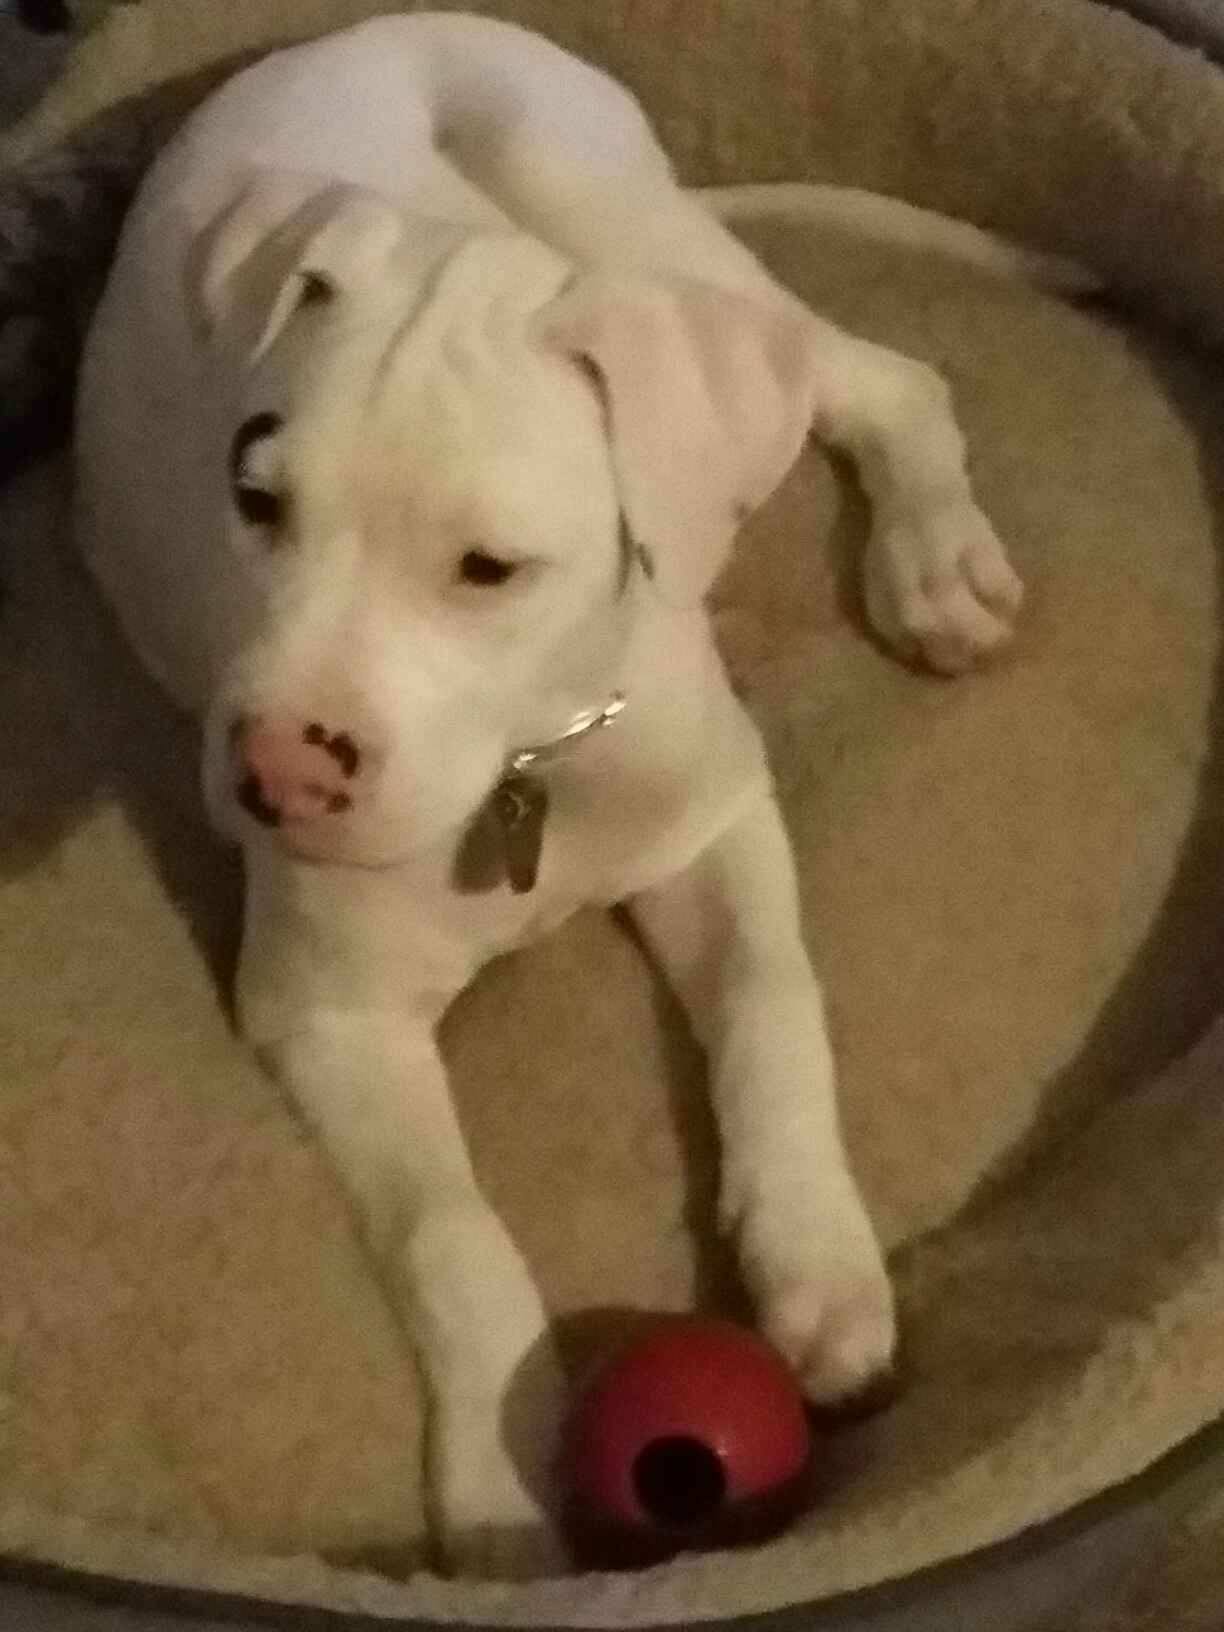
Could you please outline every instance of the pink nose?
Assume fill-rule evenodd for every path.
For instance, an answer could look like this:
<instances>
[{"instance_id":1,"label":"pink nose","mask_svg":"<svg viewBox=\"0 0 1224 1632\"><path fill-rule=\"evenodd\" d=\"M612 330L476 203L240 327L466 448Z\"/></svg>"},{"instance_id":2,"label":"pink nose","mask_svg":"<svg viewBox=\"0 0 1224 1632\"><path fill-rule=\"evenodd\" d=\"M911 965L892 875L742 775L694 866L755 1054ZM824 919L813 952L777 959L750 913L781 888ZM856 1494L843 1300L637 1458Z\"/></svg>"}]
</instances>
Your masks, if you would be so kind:
<instances>
[{"instance_id":1,"label":"pink nose","mask_svg":"<svg viewBox=\"0 0 1224 1632\"><path fill-rule=\"evenodd\" d=\"M367 755L354 736L345 731L333 732L317 721L275 721L259 718L237 720L231 729L230 742L235 772L235 795L242 808L265 826L315 821L323 817L340 817L352 808L356 786Z\"/></svg>"}]
</instances>

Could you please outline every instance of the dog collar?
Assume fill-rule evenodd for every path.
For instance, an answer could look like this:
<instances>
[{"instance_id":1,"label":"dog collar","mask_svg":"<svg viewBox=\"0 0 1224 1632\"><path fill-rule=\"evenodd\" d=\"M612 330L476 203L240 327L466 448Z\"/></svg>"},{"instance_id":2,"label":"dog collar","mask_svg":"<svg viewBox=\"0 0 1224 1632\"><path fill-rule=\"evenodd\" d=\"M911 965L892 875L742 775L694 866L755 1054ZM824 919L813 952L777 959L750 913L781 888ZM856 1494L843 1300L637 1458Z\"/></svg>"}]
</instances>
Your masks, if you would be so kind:
<instances>
[{"instance_id":1,"label":"dog collar","mask_svg":"<svg viewBox=\"0 0 1224 1632\"><path fill-rule=\"evenodd\" d=\"M615 723L626 707L627 698L618 691L603 707L586 710L576 715L560 735L548 741L517 750L510 755L488 803L499 837L505 876L515 894L524 894L533 889L537 879L549 799L547 786L539 772L571 752L594 733Z\"/></svg>"},{"instance_id":2,"label":"dog collar","mask_svg":"<svg viewBox=\"0 0 1224 1632\"><path fill-rule=\"evenodd\" d=\"M568 753L591 734L614 723L627 706L627 697L618 691L602 708L584 710L574 717L567 728L558 736L546 742L515 751L508 758L501 780L523 774L554 762Z\"/></svg>"}]
</instances>

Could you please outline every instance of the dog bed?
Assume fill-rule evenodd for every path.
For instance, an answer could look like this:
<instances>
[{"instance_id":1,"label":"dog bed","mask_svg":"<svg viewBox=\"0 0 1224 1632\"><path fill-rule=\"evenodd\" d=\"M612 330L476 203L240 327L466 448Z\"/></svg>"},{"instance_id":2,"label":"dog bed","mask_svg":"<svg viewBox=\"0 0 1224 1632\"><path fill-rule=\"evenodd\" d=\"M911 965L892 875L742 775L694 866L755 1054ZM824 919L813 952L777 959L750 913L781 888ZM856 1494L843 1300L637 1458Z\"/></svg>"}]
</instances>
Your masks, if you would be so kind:
<instances>
[{"instance_id":1,"label":"dog bed","mask_svg":"<svg viewBox=\"0 0 1224 1632\"><path fill-rule=\"evenodd\" d=\"M766 1547L627 1574L509 1585L441 1581L422 1567L416 1380L320 1155L229 1033L223 997L237 920L237 866L204 829L195 789L194 740L127 658L66 548L67 466L44 462L1 496L0 725L0 1554L54 1565L333 1609L495 1624L676 1624L806 1602L901 1575L1019 1532L1142 1470L1224 1407L1224 1022L1224 765L1218 731L1219 561L1224 510L1224 391L1209 345L1224 329L1224 78L1206 62L1121 14L1082 0L523 0L488 6L602 62L637 89L691 182L829 179L886 190L1079 257L1109 283L1113 298L1079 306L930 257L806 225L776 207L740 225L770 265L823 312L946 370L970 441L975 484L1030 584L1018 645L993 671L952 684L905 671L864 636L850 571L866 516L848 472L813 448L746 534L716 599L726 659L765 730L800 864L807 930L830 997L849 1144L896 1268L906 1337L905 1388L890 1410L829 1440L827 1497L789 1536ZM631 941L614 920L593 913L484 976L447 1020L444 1040L482 1180L532 1261L578 1366L636 1309L737 1308L735 1281L711 1230L715 1152L695 1050ZM46 164L108 108L139 121L152 88L381 8L355 0L146 0L105 14L41 106L6 142L10 176Z\"/></svg>"}]
</instances>

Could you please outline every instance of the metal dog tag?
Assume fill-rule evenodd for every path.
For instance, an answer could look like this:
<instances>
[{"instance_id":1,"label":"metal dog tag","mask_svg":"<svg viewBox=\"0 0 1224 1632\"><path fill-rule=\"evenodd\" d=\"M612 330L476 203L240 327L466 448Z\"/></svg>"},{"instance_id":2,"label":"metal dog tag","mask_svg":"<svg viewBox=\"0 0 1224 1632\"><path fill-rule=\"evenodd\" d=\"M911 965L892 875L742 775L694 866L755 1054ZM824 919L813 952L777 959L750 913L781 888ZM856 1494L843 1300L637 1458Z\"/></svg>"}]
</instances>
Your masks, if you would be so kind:
<instances>
[{"instance_id":1,"label":"metal dog tag","mask_svg":"<svg viewBox=\"0 0 1224 1632\"><path fill-rule=\"evenodd\" d=\"M507 876L512 890L519 894L531 891L537 881L548 802L548 793L543 781L519 772L508 776L499 783L492 796L492 807L500 832Z\"/></svg>"}]
</instances>

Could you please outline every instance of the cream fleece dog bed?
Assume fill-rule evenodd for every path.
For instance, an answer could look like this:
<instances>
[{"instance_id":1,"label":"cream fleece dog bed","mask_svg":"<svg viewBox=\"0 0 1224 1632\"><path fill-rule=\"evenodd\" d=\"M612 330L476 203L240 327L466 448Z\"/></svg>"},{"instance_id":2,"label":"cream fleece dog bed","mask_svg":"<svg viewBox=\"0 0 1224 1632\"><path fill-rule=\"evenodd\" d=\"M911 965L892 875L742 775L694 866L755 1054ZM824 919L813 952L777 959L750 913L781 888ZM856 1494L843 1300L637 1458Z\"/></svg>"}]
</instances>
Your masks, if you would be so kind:
<instances>
[{"instance_id":1,"label":"cream fleece dog bed","mask_svg":"<svg viewBox=\"0 0 1224 1632\"><path fill-rule=\"evenodd\" d=\"M1031 585L1019 646L993 673L951 685L904 672L863 637L846 568L865 521L847 476L813 449L748 533L718 596L726 653L767 732L801 867L808 931L831 998L850 1146L895 1259L908 1343L908 1387L892 1410L830 1442L830 1494L791 1536L767 1548L630 1575L509 1587L440 1582L421 1569L415 1380L319 1155L230 1036L220 996L236 921L234 865L201 825L191 739L128 661L63 547L66 470L48 463L3 494L5 599L0 644L0 1554L369 1613L522 1624L681 1623L812 1599L902 1574L1017 1532L1144 1467L1224 1405L1224 1028L1216 1024L1224 937L1224 764L1217 735L1218 552L1224 507L1224 417L1215 362L1134 317L1070 305L945 264L773 217L743 227L773 268L838 321L939 364L954 382L980 492ZM1087 0L609 0L524 0L492 7L600 60L638 89L692 180L829 178L887 189L1084 257L1143 311L1178 315L1200 337L1224 332L1224 78L1197 58ZM445 1041L479 1167L581 1359L628 1309L735 1305L726 1264L711 1236L712 1151L698 1059L634 947L612 921L593 915L487 974L448 1021ZM242 51L345 22L378 7L339 0L148 0L111 12L7 150L10 165L32 165L102 108Z\"/></svg>"}]
</instances>

